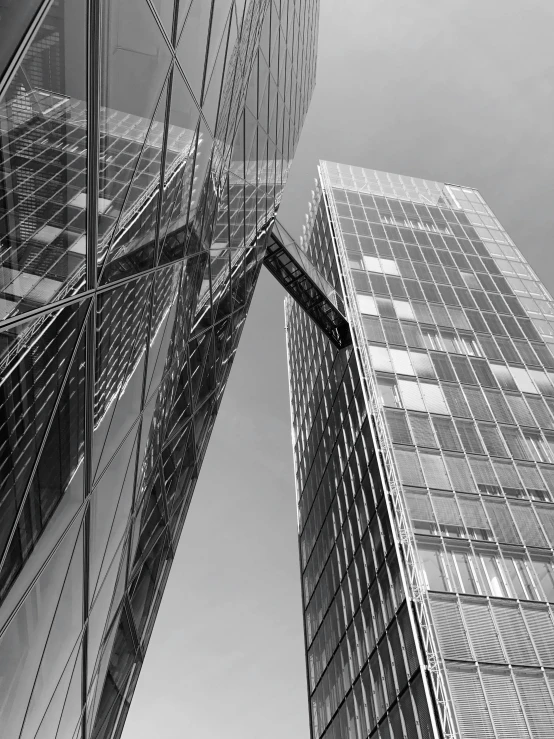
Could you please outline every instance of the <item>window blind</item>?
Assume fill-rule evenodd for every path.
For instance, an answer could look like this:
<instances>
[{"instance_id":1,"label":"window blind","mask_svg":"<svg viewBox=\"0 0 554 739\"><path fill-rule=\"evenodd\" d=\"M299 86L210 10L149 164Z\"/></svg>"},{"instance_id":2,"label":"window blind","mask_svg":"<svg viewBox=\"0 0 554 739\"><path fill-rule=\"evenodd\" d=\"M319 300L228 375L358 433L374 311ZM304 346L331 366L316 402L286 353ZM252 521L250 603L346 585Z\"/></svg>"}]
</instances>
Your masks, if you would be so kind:
<instances>
[{"instance_id":1,"label":"window blind","mask_svg":"<svg viewBox=\"0 0 554 739\"><path fill-rule=\"evenodd\" d=\"M542 665L550 667L554 667L554 626L551 614L546 606L526 604L523 607L523 614Z\"/></svg>"},{"instance_id":2,"label":"window blind","mask_svg":"<svg viewBox=\"0 0 554 739\"><path fill-rule=\"evenodd\" d=\"M521 611L518 603L504 602L495 602L492 607L494 616L499 629L510 664L534 666L539 664L538 659Z\"/></svg>"},{"instance_id":3,"label":"window blind","mask_svg":"<svg viewBox=\"0 0 554 739\"><path fill-rule=\"evenodd\" d=\"M445 460L452 482L453 489L460 492L478 492L474 481L467 461L465 457L451 454L445 454Z\"/></svg>"},{"instance_id":4,"label":"window blind","mask_svg":"<svg viewBox=\"0 0 554 739\"><path fill-rule=\"evenodd\" d=\"M465 660L472 661L473 657L457 601L453 598L444 598L435 595L430 597L434 623L437 633L442 655L446 659Z\"/></svg>"},{"instance_id":5,"label":"window blind","mask_svg":"<svg viewBox=\"0 0 554 739\"><path fill-rule=\"evenodd\" d=\"M483 454L484 450L475 425L472 421L457 419L456 422L456 427L464 449L469 454Z\"/></svg>"},{"instance_id":6,"label":"window blind","mask_svg":"<svg viewBox=\"0 0 554 739\"><path fill-rule=\"evenodd\" d=\"M479 420L494 420L491 413L483 393L480 389L465 387L464 390L465 394L474 417Z\"/></svg>"},{"instance_id":7,"label":"window blind","mask_svg":"<svg viewBox=\"0 0 554 739\"><path fill-rule=\"evenodd\" d=\"M499 542L518 544L522 544L515 525L505 500L497 500L489 498L485 498L483 502L489 518L491 522L495 536Z\"/></svg>"},{"instance_id":8,"label":"window blind","mask_svg":"<svg viewBox=\"0 0 554 739\"><path fill-rule=\"evenodd\" d=\"M543 676L539 671L516 669L514 673L515 681L519 691L524 711L532 733L533 739L551 739L554 735L554 708Z\"/></svg>"},{"instance_id":9,"label":"window blind","mask_svg":"<svg viewBox=\"0 0 554 739\"><path fill-rule=\"evenodd\" d=\"M472 646L477 661L497 663L507 663L492 619L487 600L472 599L471 601L462 601L462 609L469 633Z\"/></svg>"},{"instance_id":10,"label":"window blind","mask_svg":"<svg viewBox=\"0 0 554 739\"><path fill-rule=\"evenodd\" d=\"M442 385L442 389L451 414L454 416L470 417L471 415L467 402L461 388L454 386Z\"/></svg>"},{"instance_id":11,"label":"window blind","mask_svg":"<svg viewBox=\"0 0 554 739\"><path fill-rule=\"evenodd\" d=\"M510 502L510 507L522 536L525 544L532 546L543 547L547 547L548 545L539 525L538 521L532 508L530 505L523 503Z\"/></svg>"},{"instance_id":12,"label":"window blind","mask_svg":"<svg viewBox=\"0 0 554 739\"><path fill-rule=\"evenodd\" d=\"M479 677L475 667L455 666L447 663L448 679L450 685L461 735L466 739L496 739Z\"/></svg>"},{"instance_id":13,"label":"window blind","mask_svg":"<svg viewBox=\"0 0 554 739\"><path fill-rule=\"evenodd\" d=\"M430 422L429 417L425 415L418 415L414 413L409 414L409 419L412 429L415 442L418 446L427 447L437 447L437 445Z\"/></svg>"},{"instance_id":14,"label":"window blind","mask_svg":"<svg viewBox=\"0 0 554 739\"><path fill-rule=\"evenodd\" d=\"M459 440L452 418L435 416L431 418L439 441L439 446L444 449L458 451L464 450Z\"/></svg>"},{"instance_id":15,"label":"window blind","mask_svg":"<svg viewBox=\"0 0 554 739\"><path fill-rule=\"evenodd\" d=\"M421 452L420 457L425 477L428 487L432 488L447 489L451 489L451 485L447 475L444 463L442 457L438 454L433 454L429 452Z\"/></svg>"},{"instance_id":16,"label":"window blind","mask_svg":"<svg viewBox=\"0 0 554 739\"><path fill-rule=\"evenodd\" d=\"M497 739L532 739L529 734L521 706L512 679L510 671L506 669L483 668L481 672L483 684Z\"/></svg>"}]
</instances>

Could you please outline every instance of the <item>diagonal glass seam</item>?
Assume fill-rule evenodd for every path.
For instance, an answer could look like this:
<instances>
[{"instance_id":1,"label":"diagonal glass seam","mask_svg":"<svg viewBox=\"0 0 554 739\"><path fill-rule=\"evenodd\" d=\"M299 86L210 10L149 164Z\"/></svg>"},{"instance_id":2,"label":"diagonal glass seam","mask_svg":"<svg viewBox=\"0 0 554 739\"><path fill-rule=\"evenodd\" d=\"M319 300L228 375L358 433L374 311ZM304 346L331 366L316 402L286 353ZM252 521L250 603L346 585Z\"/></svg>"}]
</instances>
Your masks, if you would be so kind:
<instances>
[{"instance_id":1,"label":"diagonal glass seam","mask_svg":"<svg viewBox=\"0 0 554 739\"><path fill-rule=\"evenodd\" d=\"M29 595L38 580L56 553L71 529L74 523L82 514L84 506L84 501L76 511L57 541L23 594L0 629L0 641L10 625Z\"/></svg>"},{"instance_id":2,"label":"diagonal glass seam","mask_svg":"<svg viewBox=\"0 0 554 739\"><path fill-rule=\"evenodd\" d=\"M73 564L73 557L76 551L81 538L81 532L77 532L76 539L68 561L67 569L62 583L60 589L56 605L53 611L52 620L45 639L41 657L36 668L34 681L29 693L29 697L21 725L21 734L25 729L25 724L34 693L40 671L46 651L49 645L49 639L58 614L58 610L64 594L64 589L67 582L70 570ZM69 657L60 674L60 680L63 675L65 668L76 646L80 644L84 627L82 626L75 644L72 649Z\"/></svg>"},{"instance_id":3,"label":"diagonal glass seam","mask_svg":"<svg viewBox=\"0 0 554 739\"><path fill-rule=\"evenodd\" d=\"M74 347L54 404L45 427L44 435L41 442L35 461L31 469L30 476L23 495L9 536L6 542L4 552L0 562L0 571L3 570L9 550L31 488L34 481L34 476L38 468L41 456L44 450L53 422L61 401L63 391L68 380L79 349L81 340L86 330L88 317L96 300L92 299L89 302L86 315L78 334L76 342Z\"/></svg>"},{"instance_id":4,"label":"diagonal glass seam","mask_svg":"<svg viewBox=\"0 0 554 739\"><path fill-rule=\"evenodd\" d=\"M164 192L165 172L167 157L167 149L171 110L171 102L173 98L173 87L174 65L172 64L169 71L164 127L162 142L162 151L160 165L160 176L158 186L159 194L157 206L156 221L154 232L154 266L158 265L161 253L160 232L161 219L164 202Z\"/></svg>"},{"instance_id":5,"label":"diagonal glass seam","mask_svg":"<svg viewBox=\"0 0 554 739\"><path fill-rule=\"evenodd\" d=\"M218 47L217 51L214 57L214 64L208 79L208 71L206 69L205 90L203 86L201 97L201 106L203 106L205 102L204 92L206 96L212 81L215 70L216 62L224 42L225 42L225 51L222 72L220 92L218 98L218 113L219 111L219 104L221 96L221 91L223 88L223 84L225 77L226 66L230 34L232 5L229 10L225 21L224 28ZM218 127L215 124L215 129ZM217 121L217 114L216 116L216 123Z\"/></svg>"},{"instance_id":6,"label":"diagonal glass seam","mask_svg":"<svg viewBox=\"0 0 554 739\"><path fill-rule=\"evenodd\" d=\"M42 725L66 671L71 662L73 662L71 673L67 687L66 696L71 686L71 680L77 664L81 646L82 632L81 632L63 668L59 678L54 688L49 701L45 708L35 733L35 737L39 735L40 731ZM65 699L60 716L63 714L63 706L65 706Z\"/></svg>"},{"instance_id":7,"label":"diagonal glass seam","mask_svg":"<svg viewBox=\"0 0 554 739\"><path fill-rule=\"evenodd\" d=\"M204 66L202 76L202 81L200 91L200 97L201 105L203 104L204 96L204 91L206 87L206 80L208 69L207 71L210 47L212 44L212 33L214 9L215 0L211 0L210 15L208 25L208 30L204 61Z\"/></svg>"}]
</instances>

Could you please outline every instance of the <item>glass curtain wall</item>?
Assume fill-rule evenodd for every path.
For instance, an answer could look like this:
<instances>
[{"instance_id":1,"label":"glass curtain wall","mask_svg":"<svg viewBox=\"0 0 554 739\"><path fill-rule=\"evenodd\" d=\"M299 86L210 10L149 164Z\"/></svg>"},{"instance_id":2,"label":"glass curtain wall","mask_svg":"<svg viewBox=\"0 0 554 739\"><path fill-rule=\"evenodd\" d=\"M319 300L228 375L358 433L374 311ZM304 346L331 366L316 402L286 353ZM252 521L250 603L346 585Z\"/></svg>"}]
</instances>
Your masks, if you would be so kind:
<instances>
[{"instance_id":1,"label":"glass curtain wall","mask_svg":"<svg viewBox=\"0 0 554 739\"><path fill-rule=\"evenodd\" d=\"M0 723L4 735L24 739L103 738L120 736L173 557L263 259L264 246L255 233L275 216L315 81L318 3L289 0L31 0L0 9L0 388Z\"/></svg>"},{"instance_id":2,"label":"glass curtain wall","mask_svg":"<svg viewBox=\"0 0 554 739\"><path fill-rule=\"evenodd\" d=\"M370 414L389 494L390 528L419 635L418 639L429 676L429 692L439 733L463 737L547 737L554 731L553 606L554 598L554 361L552 354L553 299L476 190L322 161L320 168L322 187L313 206L304 246L336 254L364 390L364 412ZM333 593L345 580L340 567L331 588L315 566L316 585L311 584L310 558L353 557L360 530L344 532L345 513L333 514L344 488L344 460L352 457L351 447L334 452L332 427L351 440L348 383L344 406L330 425L333 388L326 388L318 410L319 395L301 388L318 384L326 345L316 332L289 317L289 351L298 484L301 555L305 587L308 660L312 671L312 620L309 596L322 587ZM386 696L404 695L384 667L360 704L353 693L356 736L416 736L408 726L391 730L383 727L393 716L385 700L376 706L376 696L387 686ZM310 671L314 734L333 733L337 704L332 691L335 667L324 657L318 689ZM352 677L354 649L347 630L341 646ZM350 615L337 594L319 608L338 608L344 620ZM306 549L307 522L321 507L321 512ZM368 570L360 578L358 564L358 599L364 599ZM301 335L314 337L304 351ZM361 705L365 710L365 725L360 723Z\"/></svg>"}]
</instances>

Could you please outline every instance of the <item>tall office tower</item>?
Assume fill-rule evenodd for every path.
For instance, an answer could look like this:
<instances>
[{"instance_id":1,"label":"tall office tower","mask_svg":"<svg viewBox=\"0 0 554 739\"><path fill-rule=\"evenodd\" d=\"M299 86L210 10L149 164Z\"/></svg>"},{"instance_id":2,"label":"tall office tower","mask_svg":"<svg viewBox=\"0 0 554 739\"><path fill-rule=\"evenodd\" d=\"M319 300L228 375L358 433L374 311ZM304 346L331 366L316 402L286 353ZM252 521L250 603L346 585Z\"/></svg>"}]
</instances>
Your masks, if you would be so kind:
<instances>
[{"instance_id":1,"label":"tall office tower","mask_svg":"<svg viewBox=\"0 0 554 739\"><path fill-rule=\"evenodd\" d=\"M346 738L545 739L554 735L554 566L554 301L476 190L322 161L318 189L311 208L302 248L344 299L354 347L337 350L291 300L286 307L299 534L312 737Z\"/></svg>"},{"instance_id":2,"label":"tall office tower","mask_svg":"<svg viewBox=\"0 0 554 739\"><path fill-rule=\"evenodd\" d=\"M271 269L283 281L297 269L282 241L268 238L314 85L318 0L17 0L0 6L0 734L16 739L107 739L121 734L175 550L266 249ZM325 296L318 303L320 325L332 332L341 319ZM297 291L313 282L295 281Z\"/></svg>"}]
</instances>

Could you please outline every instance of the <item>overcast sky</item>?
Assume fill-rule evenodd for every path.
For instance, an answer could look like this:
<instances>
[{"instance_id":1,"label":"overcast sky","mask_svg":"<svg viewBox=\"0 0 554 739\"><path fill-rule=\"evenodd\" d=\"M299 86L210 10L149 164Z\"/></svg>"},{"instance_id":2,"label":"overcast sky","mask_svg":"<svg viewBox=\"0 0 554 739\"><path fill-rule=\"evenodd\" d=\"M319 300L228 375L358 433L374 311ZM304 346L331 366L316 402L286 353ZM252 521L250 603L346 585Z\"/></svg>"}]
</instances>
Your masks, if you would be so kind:
<instances>
[{"instance_id":1,"label":"overcast sky","mask_svg":"<svg viewBox=\"0 0 554 739\"><path fill-rule=\"evenodd\" d=\"M319 158L398 173L477 187L552 292L554 288L554 166L553 124L554 112L554 2L545 0L322 0L317 83L280 214L293 235L300 232ZM283 317L283 292L267 273L262 274L187 520L122 739L222 739L309 739L301 608Z\"/></svg>"}]
</instances>

